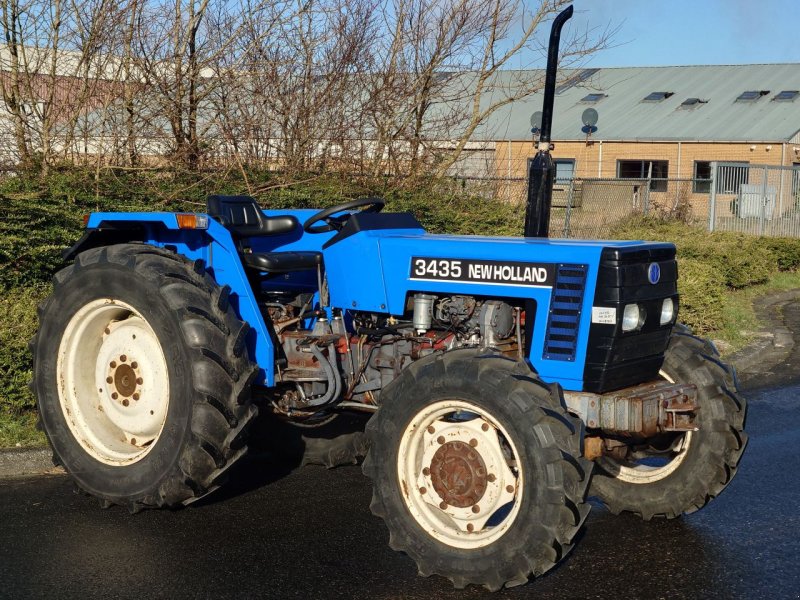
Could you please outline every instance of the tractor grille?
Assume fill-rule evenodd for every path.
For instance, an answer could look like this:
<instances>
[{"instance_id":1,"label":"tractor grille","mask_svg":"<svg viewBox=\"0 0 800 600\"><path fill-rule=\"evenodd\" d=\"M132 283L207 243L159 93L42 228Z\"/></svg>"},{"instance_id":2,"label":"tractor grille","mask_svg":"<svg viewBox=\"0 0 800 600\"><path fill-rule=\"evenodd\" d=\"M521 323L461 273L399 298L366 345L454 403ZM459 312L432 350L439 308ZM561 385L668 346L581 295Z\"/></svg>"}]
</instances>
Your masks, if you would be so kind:
<instances>
[{"instance_id":1,"label":"tractor grille","mask_svg":"<svg viewBox=\"0 0 800 600\"><path fill-rule=\"evenodd\" d=\"M550 360L575 361L579 324L587 274L587 265L562 264L557 267L555 283L549 313L544 346L543 358Z\"/></svg>"},{"instance_id":2,"label":"tractor grille","mask_svg":"<svg viewBox=\"0 0 800 600\"><path fill-rule=\"evenodd\" d=\"M624 248L605 248L602 252L593 306L614 308L621 318L625 304L636 303L643 309L646 316L643 326L636 331L622 332L620 322L613 324L592 323L589 334L584 375L584 391L602 393L646 382L657 378L671 334L672 324L660 325L661 306L664 298L672 298L677 310L677 265L675 259L675 247L671 244L651 243L646 245ZM658 262L661 274L660 280L654 285L648 281L648 266Z\"/></svg>"}]
</instances>

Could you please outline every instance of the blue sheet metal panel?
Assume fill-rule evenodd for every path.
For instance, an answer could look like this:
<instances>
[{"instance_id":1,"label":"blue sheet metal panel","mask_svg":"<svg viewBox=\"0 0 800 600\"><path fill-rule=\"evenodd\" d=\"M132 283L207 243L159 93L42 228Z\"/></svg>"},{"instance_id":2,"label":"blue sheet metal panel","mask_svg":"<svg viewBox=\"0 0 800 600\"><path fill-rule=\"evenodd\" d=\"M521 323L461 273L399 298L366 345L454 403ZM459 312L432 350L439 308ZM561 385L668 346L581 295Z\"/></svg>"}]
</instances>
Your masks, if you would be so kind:
<instances>
[{"instance_id":1,"label":"blue sheet metal panel","mask_svg":"<svg viewBox=\"0 0 800 600\"><path fill-rule=\"evenodd\" d=\"M532 350L530 360L543 379L550 382L558 381L567 390L581 390L591 314L591 300L594 296L599 256L606 243L516 238L494 238L474 236L406 235L396 233L381 236L379 241L387 296L387 310L393 314L402 314L408 293L425 291L435 293L466 294L491 297L533 299L537 305L537 314L533 329ZM411 278L411 259L416 256L425 257L471 259L493 261L524 261L557 265L570 262L586 265L586 286L579 323L574 361L550 360L542 357L551 301L551 287L453 281L419 281Z\"/></svg>"},{"instance_id":2,"label":"blue sheet metal panel","mask_svg":"<svg viewBox=\"0 0 800 600\"><path fill-rule=\"evenodd\" d=\"M574 361L578 350L578 337L581 315L584 310L583 299L586 283L587 264L558 264L551 304L548 316L548 323L542 355L543 359L548 360Z\"/></svg>"},{"instance_id":3,"label":"blue sheet metal panel","mask_svg":"<svg viewBox=\"0 0 800 600\"><path fill-rule=\"evenodd\" d=\"M260 369L256 384L274 385L274 346L254 296L234 243L228 231L216 221L210 220L207 230L178 229L175 213L96 213L91 215L87 227L95 228L104 223L119 222L133 222L145 227L146 235L144 242L159 247L172 246L179 253L191 260L202 259L219 285L228 285L231 289L231 303L239 316L250 325L251 331L247 339L250 356L258 364Z\"/></svg>"},{"instance_id":4,"label":"blue sheet metal panel","mask_svg":"<svg viewBox=\"0 0 800 600\"><path fill-rule=\"evenodd\" d=\"M346 238L324 250L324 258L331 303L334 307L352 310L365 310L385 313L389 312L384 276L384 271L379 243L386 231L376 232L367 231ZM394 310L394 314L403 314L401 308L399 313Z\"/></svg>"}]
</instances>

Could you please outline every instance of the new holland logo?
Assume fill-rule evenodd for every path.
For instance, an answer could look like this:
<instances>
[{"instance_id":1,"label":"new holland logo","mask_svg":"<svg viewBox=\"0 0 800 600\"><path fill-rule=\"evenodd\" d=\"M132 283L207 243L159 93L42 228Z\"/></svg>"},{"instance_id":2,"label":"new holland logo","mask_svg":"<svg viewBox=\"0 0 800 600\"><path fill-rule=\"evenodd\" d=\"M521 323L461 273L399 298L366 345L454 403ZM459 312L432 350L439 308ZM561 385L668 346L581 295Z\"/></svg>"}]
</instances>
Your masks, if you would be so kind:
<instances>
[{"instance_id":1,"label":"new holland logo","mask_svg":"<svg viewBox=\"0 0 800 600\"><path fill-rule=\"evenodd\" d=\"M412 257L409 278L415 280L455 281L465 283L485 283L501 285L540 287L552 287L554 278L554 265L546 263L535 263L519 261L503 261L430 257Z\"/></svg>"},{"instance_id":2,"label":"new holland logo","mask_svg":"<svg viewBox=\"0 0 800 600\"><path fill-rule=\"evenodd\" d=\"M660 266L658 263L651 263L648 268L648 279L650 283L655 285L659 282L661 273Z\"/></svg>"}]
</instances>

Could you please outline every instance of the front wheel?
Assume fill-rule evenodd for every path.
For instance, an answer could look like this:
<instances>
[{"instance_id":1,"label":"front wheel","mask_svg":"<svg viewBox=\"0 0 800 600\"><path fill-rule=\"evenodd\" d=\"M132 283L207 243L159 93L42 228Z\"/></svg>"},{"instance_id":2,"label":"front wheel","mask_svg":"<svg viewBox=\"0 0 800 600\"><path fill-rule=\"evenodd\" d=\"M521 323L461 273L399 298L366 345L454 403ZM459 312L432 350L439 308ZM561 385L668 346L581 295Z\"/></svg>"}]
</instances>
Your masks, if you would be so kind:
<instances>
[{"instance_id":1,"label":"front wheel","mask_svg":"<svg viewBox=\"0 0 800 600\"><path fill-rule=\"evenodd\" d=\"M646 440L627 441L621 448L625 454L598 458L590 494L599 497L612 513L632 512L648 520L656 516L672 518L699 510L728 486L735 475L748 438L743 430L747 408L746 399L738 393L736 379L731 368L722 363L713 345L694 336L684 326L676 326L666 353L661 373L663 378L674 383L691 383L697 386L699 408L696 414L697 431L682 433L668 433Z\"/></svg>"},{"instance_id":2,"label":"front wheel","mask_svg":"<svg viewBox=\"0 0 800 600\"><path fill-rule=\"evenodd\" d=\"M54 292L40 308L40 330L32 342L35 375L33 383L44 430L54 451L54 460L63 465L83 490L101 499L103 504L123 504L133 511L145 507L170 506L189 503L219 485L223 472L245 452L245 432L257 409L250 404L250 384L256 371L244 345L249 326L238 319L228 301L228 289L216 285L199 262L193 263L174 253L142 244L124 244L88 250L78 255L74 264L56 274Z\"/></svg>"},{"instance_id":3,"label":"front wheel","mask_svg":"<svg viewBox=\"0 0 800 600\"><path fill-rule=\"evenodd\" d=\"M458 587L479 583L491 590L525 583L531 574L540 575L554 566L570 551L574 538L590 509L584 500L592 465L581 457L582 423L564 410L558 388L542 383L524 364L492 354L479 354L471 350L457 350L415 362L383 391L381 407L366 429L371 446L363 470L374 481L372 512L386 520L392 549L404 551L416 562L421 575L439 574L448 578Z\"/></svg>"}]
</instances>

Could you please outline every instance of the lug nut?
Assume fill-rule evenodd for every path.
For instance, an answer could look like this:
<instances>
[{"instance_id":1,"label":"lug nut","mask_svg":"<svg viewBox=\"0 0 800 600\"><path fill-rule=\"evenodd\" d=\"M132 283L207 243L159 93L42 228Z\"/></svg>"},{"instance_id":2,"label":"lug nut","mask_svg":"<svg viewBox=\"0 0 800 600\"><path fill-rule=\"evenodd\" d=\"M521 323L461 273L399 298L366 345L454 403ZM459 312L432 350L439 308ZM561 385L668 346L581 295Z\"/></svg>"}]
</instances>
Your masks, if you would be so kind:
<instances>
[{"instance_id":1,"label":"lug nut","mask_svg":"<svg viewBox=\"0 0 800 600\"><path fill-rule=\"evenodd\" d=\"M123 399L122 403L125 407L129 406L129 401L126 397L126 399Z\"/></svg>"},{"instance_id":2,"label":"lug nut","mask_svg":"<svg viewBox=\"0 0 800 600\"><path fill-rule=\"evenodd\" d=\"M113 378L109 376L109 377L106 378L106 382L110 384L113 382Z\"/></svg>"},{"instance_id":3,"label":"lug nut","mask_svg":"<svg viewBox=\"0 0 800 600\"><path fill-rule=\"evenodd\" d=\"M439 505L440 509L444 510L447 509L448 505L445 501L442 501Z\"/></svg>"},{"instance_id":4,"label":"lug nut","mask_svg":"<svg viewBox=\"0 0 800 600\"><path fill-rule=\"evenodd\" d=\"M131 363L131 367L135 369L138 368L138 363L134 361L134 362Z\"/></svg>"},{"instance_id":5,"label":"lug nut","mask_svg":"<svg viewBox=\"0 0 800 600\"><path fill-rule=\"evenodd\" d=\"M118 398L118 394L115 392L114 391L111 395L112 399L116 399Z\"/></svg>"},{"instance_id":6,"label":"lug nut","mask_svg":"<svg viewBox=\"0 0 800 600\"><path fill-rule=\"evenodd\" d=\"M110 334L110 329L105 327L104 332L106 335Z\"/></svg>"},{"instance_id":7,"label":"lug nut","mask_svg":"<svg viewBox=\"0 0 800 600\"><path fill-rule=\"evenodd\" d=\"M509 493L513 493L514 491L514 486L510 485L507 485L506 487L506 491Z\"/></svg>"},{"instance_id":8,"label":"lug nut","mask_svg":"<svg viewBox=\"0 0 800 600\"><path fill-rule=\"evenodd\" d=\"M474 526L472 523L468 523L467 526L467 531L469 532L473 532L474 530Z\"/></svg>"},{"instance_id":9,"label":"lug nut","mask_svg":"<svg viewBox=\"0 0 800 600\"><path fill-rule=\"evenodd\" d=\"M140 395L138 393L134 393L132 397L135 401L138 401L140 399Z\"/></svg>"},{"instance_id":10,"label":"lug nut","mask_svg":"<svg viewBox=\"0 0 800 600\"><path fill-rule=\"evenodd\" d=\"M428 467L424 467L426 468L423 468L422 472L424 476L429 476L430 474L430 470Z\"/></svg>"},{"instance_id":11,"label":"lug nut","mask_svg":"<svg viewBox=\"0 0 800 600\"><path fill-rule=\"evenodd\" d=\"M140 377L136 379L136 383L140 385L143 383L143 379Z\"/></svg>"},{"instance_id":12,"label":"lug nut","mask_svg":"<svg viewBox=\"0 0 800 600\"><path fill-rule=\"evenodd\" d=\"M480 512L480 508L479 505L476 504L472 506L472 512L477 514L478 513Z\"/></svg>"},{"instance_id":13,"label":"lug nut","mask_svg":"<svg viewBox=\"0 0 800 600\"><path fill-rule=\"evenodd\" d=\"M477 440L473 438L474 439L470 439L469 444L470 446L475 447L478 445L478 441Z\"/></svg>"},{"instance_id":14,"label":"lug nut","mask_svg":"<svg viewBox=\"0 0 800 600\"><path fill-rule=\"evenodd\" d=\"M483 423L481 427L482 431L486 432L489 430L489 426L488 423Z\"/></svg>"},{"instance_id":15,"label":"lug nut","mask_svg":"<svg viewBox=\"0 0 800 600\"><path fill-rule=\"evenodd\" d=\"M487 475L487 481L491 482L490 483L495 481L496 480L496 476L492 473L491 473Z\"/></svg>"},{"instance_id":16,"label":"lug nut","mask_svg":"<svg viewBox=\"0 0 800 600\"><path fill-rule=\"evenodd\" d=\"M137 443L135 438L133 438L132 437L131 442L132 445L136 445L136 443Z\"/></svg>"},{"instance_id":17,"label":"lug nut","mask_svg":"<svg viewBox=\"0 0 800 600\"><path fill-rule=\"evenodd\" d=\"M110 363L110 367L112 368L116 368L117 364L115 361L111 361Z\"/></svg>"},{"instance_id":18,"label":"lug nut","mask_svg":"<svg viewBox=\"0 0 800 600\"><path fill-rule=\"evenodd\" d=\"M427 493L427 489L424 487L420 487L419 489L419 493L422 495L424 495Z\"/></svg>"},{"instance_id":19,"label":"lug nut","mask_svg":"<svg viewBox=\"0 0 800 600\"><path fill-rule=\"evenodd\" d=\"M127 359L127 356L125 355L121 355L120 357L120 361L124 363Z\"/></svg>"},{"instance_id":20,"label":"lug nut","mask_svg":"<svg viewBox=\"0 0 800 600\"><path fill-rule=\"evenodd\" d=\"M427 432L431 434L432 434L435 432L435 428L431 425L430 424L427 428Z\"/></svg>"},{"instance_id":21,"label":"lug nut","mask_svg":"<svg viewBox=\"0 0 800 600\"><path fill-rule=\"evenodd\" d=\"M443 445L445 443L445 439L443 436L439 436L437 439L437 442L441 445Z\"/></svg>"}]
</instances>

